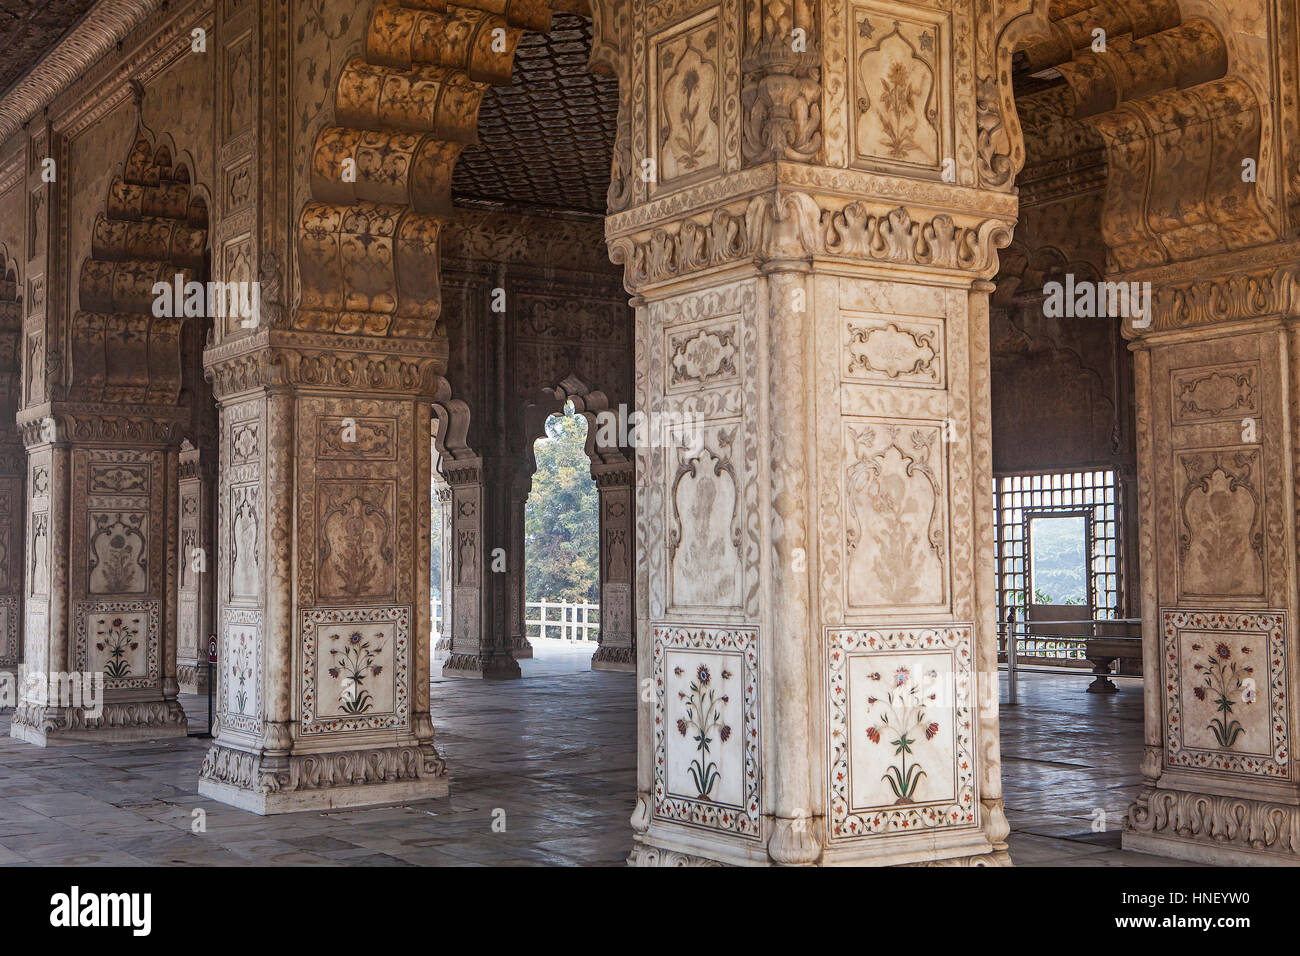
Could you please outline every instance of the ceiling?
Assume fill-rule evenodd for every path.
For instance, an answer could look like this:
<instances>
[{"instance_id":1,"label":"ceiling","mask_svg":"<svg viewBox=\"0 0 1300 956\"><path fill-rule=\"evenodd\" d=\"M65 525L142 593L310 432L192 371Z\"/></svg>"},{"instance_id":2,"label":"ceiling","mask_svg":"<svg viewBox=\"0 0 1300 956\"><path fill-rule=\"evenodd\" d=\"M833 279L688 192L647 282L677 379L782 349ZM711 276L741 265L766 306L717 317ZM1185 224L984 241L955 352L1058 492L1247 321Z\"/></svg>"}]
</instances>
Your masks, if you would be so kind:
<instances>
[{"instance_id":1,"label":"ceiling","mask_svg":"<svg viewBox=\"0 0 1300 956\"><path fill-rule=\"evenodd\" d=\"M97 0L0 0L0 70L0 96L7 90L72 28Z\"/></svg>"},{"instance_id":2,"label":"ceiling","mask_svg":"<svg viewBox=\"0 0 1300 956\"><path fill-rule=\"evenodd\" d=\"M453 176L453 197L458 205L539 213L565 213L590 217L604 217L618 110L617 78L591 73L588 68L593 26L589 18L556 12L549 35L527 33L517 49L512 85L487 89L479 113L480 145L464 149Z\"/></svg>"},{"instance_id":3,"label":"ceiling","mask_svg":"<svg viewBox=\"0 0 1300 956\"><path fill-rule=\"evenodd\" d=\"M479 114L480 145L464 149L454 175L453 195L457 205L596 218L605 214L618 107L617 79L588 71L593 25L588 16L556 11L549 34L527 33L518 47L512 85L487 89ZM0 0L0 91L7 90L79 20L97 0ZM579 10L584 6L572 0L558 0L556 8Z\"/></svg>"}]
</instances>

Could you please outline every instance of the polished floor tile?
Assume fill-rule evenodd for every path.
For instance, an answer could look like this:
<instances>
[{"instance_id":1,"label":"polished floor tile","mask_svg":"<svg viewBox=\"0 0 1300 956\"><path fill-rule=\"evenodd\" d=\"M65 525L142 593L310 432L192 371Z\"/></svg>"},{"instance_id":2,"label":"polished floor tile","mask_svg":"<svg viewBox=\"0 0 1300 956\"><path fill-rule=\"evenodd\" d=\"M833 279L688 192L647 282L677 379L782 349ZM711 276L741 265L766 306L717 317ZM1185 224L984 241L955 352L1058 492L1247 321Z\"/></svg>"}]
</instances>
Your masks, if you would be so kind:
<instances>
[{"instance_id":1,"label":"polished floor tile","mask_svg":"<svg viewBox=\"0 0 1300 956\"><path fill-rule=\"evenodd\" d=\"M9 713L0 714L0 865L298 865L331 866L619 865L628 856L635 773L635 677L589 670L590 650L547 641L534 659L522 662L523 679L505 683L435 678L430 689L437 744L451 771L449 796L398 807L258 817L197 796L196 777L207 743L197 738L126 745L63 745L41 750L8 737ZM1122 816L1137 792L1142 738L1141 684L1121 680L1121 693L1108 697L1083 693L1088 681L1080 676L1021 673L1019 704L1001 709L1003 778L1013 860L1021 865L1162 866L1168 861L1120 850ZM182 700L196 731L206 718L206 699L188 696Z\"/></svg>"}]
</instances>

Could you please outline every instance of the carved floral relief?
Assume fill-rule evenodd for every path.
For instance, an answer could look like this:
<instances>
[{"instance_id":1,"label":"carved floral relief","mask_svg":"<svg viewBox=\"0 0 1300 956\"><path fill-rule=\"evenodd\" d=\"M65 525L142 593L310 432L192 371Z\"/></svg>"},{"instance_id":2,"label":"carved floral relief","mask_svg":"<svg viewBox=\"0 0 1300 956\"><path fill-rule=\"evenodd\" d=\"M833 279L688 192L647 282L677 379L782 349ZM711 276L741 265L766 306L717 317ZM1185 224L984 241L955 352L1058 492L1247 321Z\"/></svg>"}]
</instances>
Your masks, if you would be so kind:
<instances>
[{"instance_id":1,"label":"carved floral relief","mask_svg":"<svg viewBox=\"0 0 1300 956\"><path fill-rule=\"evenodd\" d=\"M230 535L230 572L229 593L233 600L255 600L261 593L261 558L259 550L259 523L261 519L259 507L259 488L255 485L239 485L230 489L229 531Z\"/></svg>"},{"instance_id":2,"label":"carved floral relief","mask_svg":"<svg viewBox=\"0 0 1300 956\"><path fill-rule=\"evenodd\" d=\"M668 391L714 386L738 381L739 341L737 322L733 321L725 323L668 330L666 343L668 380L666 387Z\"/></svg>"},{"instance_id":3,"label":"carved floral relief","mask_svg":"<svg viewBox=\"0 0 1300 956\"><path fill-rule=\"evenodd\" d=\"M317 595L321 601L363 601L393 598L395 589L393 509L396 492L391 482L353 482L321 481L318 485L320 530L319 539L319 572Z\"/></svg>"},{"instance_id":4,"label":"carved floral relief","mask_svg":"<svg viewBox=\"0 0 1300 956\"><path fill-rule=\"evenodd\" d=\"M890 608L937 607L947 603L946 510L941 429L935 425L863 421L845 425L846 468L844 474L846 511L847 603L852 607Z\"/></svg>"},{"instance_id":5,"label":"carved floral relief","mask_svg":"<svg viewBox=\"0 0 1300 956\"><path fill-rule=\"evenodd\" d=\"M845 343L843 376L846 380L876 382L883 384L943 387L945 383L941 347L943 328L941 320L907 319L892 317L862 316L846 313L844 320Z\"/></svg>"},{"instance_id":6,"label":"carved floral relief","mask_svg":"<svg viewBox=\"0 0 1300 956\"><path fill-rule=\"evenodd\" d=\"M731 461L732 447L736 428L711 428L699 450L678 448L672 449L678 463L669 488L672 517L667 543L669 552L671 601L672 606L731 608L741 605L742 573L740 498L740 480Z\"/></svg>"},{"instance_id":7,"label":"carved floral relief","mask_svg":"<svg viewBox=\"0 0 1300 956\"><path fill-rule=\"evenodd\" d=\"M666 184L715 169L721 162L721 137L719 128L720 84L718 29L717 20L710 19L657 43L655 74L658 91L658 181Z\"/></svg>"},{"instance_id":8,"label":"carved floral relief","mask_svg":"<svg viewBox=\"0 0 1300 956\"><path fill-rule=\"evenodd\" d=\"M1236 451L1185 453L1177 456L1184 478L1179 508L1178 582L1180 595L1195 597L1242 597L1262 599L1265 592L1265 554L1262 525L1261 451L1257 448L1246 448Z\"/></svg>"},{"instance_id":9,"label":"carved floral relief","mask_svg":"<svg viewBox=\"0 0 1300 956\"><path fill-rule=\"evenodd\" d=\"M144 512L110 512L90 511L89 516L89 574L88 593L100 595L144 593L148 586L148 515Z\"/></svg>"},{"instance_id":10,"label":"carved floral relief","mask_svg":"<svg viewBox=\"0 0 1300 956\"><path fill-rule=\"evenodd\" d=\"M866 7L853 7L854 60L853 139L856 157L937 169L941 161L940 50L939 25L889 16Z\"/></svg>"}]
</instances>

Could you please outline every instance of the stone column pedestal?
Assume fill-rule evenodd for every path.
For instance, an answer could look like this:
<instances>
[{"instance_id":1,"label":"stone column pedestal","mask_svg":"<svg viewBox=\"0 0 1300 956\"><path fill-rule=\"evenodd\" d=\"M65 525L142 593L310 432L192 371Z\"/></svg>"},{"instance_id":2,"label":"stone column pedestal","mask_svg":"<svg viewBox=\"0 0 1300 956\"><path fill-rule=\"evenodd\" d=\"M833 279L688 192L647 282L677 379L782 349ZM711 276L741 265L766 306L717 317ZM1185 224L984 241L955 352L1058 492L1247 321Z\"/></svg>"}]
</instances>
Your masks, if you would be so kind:
<instances>
[{"instance_id":1,"label":"stone column pedestal","mask_svg":"<svg viewBox=\"0 0 1300 956\"><path fill-rule=\"evenodd\" d=\"M199 793L262 814L403 802L446 794L445 766L434 746L429 710L429 519L430 427L428 397L435 391L438 357L426 343L265 330L208 349L204 359L221 405L220 555L217 586L221 618L216 740L202 763Z\"/></svg>"},{"instance_id":2,"label":"stone column pedestal","mask_svg":"<svg viewBox=\"0 0 1300 956\"><path fill-rule=\"evenodd\" d=\"M1135 355L1146 726L1142 790L1124 823L1124 848L1214 864L1271 865L1300 863L1300 791L1293 754L1297 715L1295 688L1297 602L1294 577L1297 425L1294 398L1300 379L1300 340L1290 296L1297 274L1294 249L1277 251L1287 265L1242 275L1244 264L1200 264L1174 272L1181 282L1154 277L1154 306L1149 328L1127 328ZM1228 291L1258 288L1259 295L1235 298Z\"/></svg>"},{"instance_id":3,"label":"stone column pedestal","mask_svg":"<svg viewBox=\"0 0 1300 956\"><path fill-rule=\"evenodd\" d=\"M591 660L591 669L636 673L635 623L631 574L635 543L634 515L635 505L634 466L632 462L614 464L596 463L592 469L597 485L600 520L600 645Z\"/></svg>"},{"instance_id":4,"label":"stone column pedestal","mask_svg":"<svg viewBox=\"0 0 1300 956\"><path fill-rule=\"evenodd\" d=\"M28 600L21 699L11 725L11 736L40 746L63 741L132 741L187 734L187 720L176 699L176 567L167 557L177 552L179 524L177 428L188 413L123 409L121 414L47 404L26 409L18 415L28 441Z\"/></svg>"}]
</instances>

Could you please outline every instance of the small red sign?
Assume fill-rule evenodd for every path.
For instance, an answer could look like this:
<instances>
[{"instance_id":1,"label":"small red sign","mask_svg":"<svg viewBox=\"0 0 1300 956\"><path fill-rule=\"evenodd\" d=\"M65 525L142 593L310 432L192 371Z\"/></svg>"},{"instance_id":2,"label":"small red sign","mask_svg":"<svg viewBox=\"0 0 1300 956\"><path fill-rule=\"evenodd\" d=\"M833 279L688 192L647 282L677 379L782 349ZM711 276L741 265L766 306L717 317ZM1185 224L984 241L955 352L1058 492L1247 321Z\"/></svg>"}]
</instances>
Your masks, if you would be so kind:
<instances>
[{"instance_id":1,"label":"small red sign","mask_svg":"<svg viewBox=\"0 0 1300 956\"><path fill-rule=\"evenodd\" d=\"M218 645L216 635L212 635L209 640L208 649L209 662L214 664L218 663Z\"/></svg>"}]
</instances>

